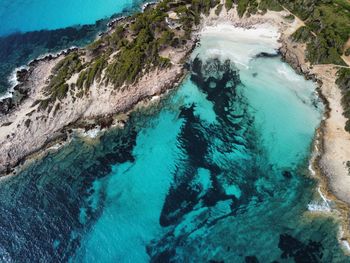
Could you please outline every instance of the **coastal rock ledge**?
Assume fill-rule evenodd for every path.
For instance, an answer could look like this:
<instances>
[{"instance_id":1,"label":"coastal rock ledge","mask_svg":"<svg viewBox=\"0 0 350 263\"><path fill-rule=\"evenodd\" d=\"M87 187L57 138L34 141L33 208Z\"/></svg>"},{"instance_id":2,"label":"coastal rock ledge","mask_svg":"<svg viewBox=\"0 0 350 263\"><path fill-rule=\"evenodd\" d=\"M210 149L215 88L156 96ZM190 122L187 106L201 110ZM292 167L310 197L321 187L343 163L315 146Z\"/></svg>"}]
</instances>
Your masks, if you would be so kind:
<instances>
[{"instance_id":1,"label":"coastal rock ledge","mask_svg":"<svg viewBox=\"0 0 350 263\"><path fill-rule=\"evenodd\" d=\"M3 99L0 105L0 174L5 175L16 171L14 168L23 163L30 157L40 152L44 149L53 144L68 138L73 128L92 129L97 126L101 127L101 120L110 119L119 114L126 113L140 102L162 94L179 84L183 77L186 70L183 66L186 59L196 44L195 38L190 38L181 45L169 46L162 49L161 54L167 64L153 67L143 72L136 80L117 88L110 82L103 81L106 70L102 71L100 78L95 78L89 87L84 89L84 93L79 93L79 89L72 89L63 96L59 97L60 93L55 94L58 99L52 101L48 96L48 87L57 76L58 66L77 53L80 60L90 65L93 55L90 47L65 51L57 55L51 55L32 61L26 69L17 72L17 79L19 83L14 89L14 97ZM122 26L126 28L131 24L130 20L126 19L117 22L102 36L106 38L115 32L116 28ZM79 73L73 73L61 87L74 87L79 77ZM104 47L99 46L93 52L104 52ZM111 53L107 59L111 60L117 53ZM111 121L107 122L111 125Z\"/></svg>"}]
</instances>

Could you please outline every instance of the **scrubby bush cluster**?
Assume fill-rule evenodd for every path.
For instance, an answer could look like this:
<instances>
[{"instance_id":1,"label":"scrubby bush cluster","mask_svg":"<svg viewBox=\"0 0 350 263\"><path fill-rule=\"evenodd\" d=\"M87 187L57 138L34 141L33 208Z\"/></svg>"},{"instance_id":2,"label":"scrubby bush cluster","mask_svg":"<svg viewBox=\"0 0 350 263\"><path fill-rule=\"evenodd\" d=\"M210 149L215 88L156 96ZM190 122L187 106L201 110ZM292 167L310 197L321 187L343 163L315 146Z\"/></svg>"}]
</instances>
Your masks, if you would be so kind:
<instances>
[{"instance_id":1,"label":"scrubby bush cluster","mask_svg":"<svg viewBox=\"0 0 350 263\"><path fill-rule=\"evenodd\" d=\"M66 97L69 88L67 82L71 78L73 74L79 72L83 67L80 58L79 54L77 52L73 52L67 56L54 67L52 76L48 86L45 91L46 95L48 95L54 99L58 99L60 100Z\"/></svg>"},{"instance_id":2,"label":"scrubby bush cluster","mask_svg":"<svg viewBox=\"0 0 350 263\"><path fill-rule=\"evenodd\" d=\"M231 9L234 3L237 5L237 11L240 16L254 14L258 11L265 12L267 9L275 11L280 11L286 8L306 22L306 26L301 28L294 34L295 40L307 43L307 57L310 62L314 64L326 64L330 63L344 65L344 61L340 57L345 53L350 54L350 50L344 50L344 46L350 35L350 3L346 0L226 0L226 9Z\"/></svg>"},{"instance_id":3,"label":"scrubby bush cluster","mask_svg":"<svg viewBox=\"0 0 350 263\"><path fill-rule=\"evenodd\" d=\"M106 77L105 75L106 84L111 83L117 88L121 86L125 83L130 84L137 80L139 76L155 67L163 68L170 66L170 60L159 55L160 51L168 47L177 47L181 44L185 44L190 37L194 25L200 23L200 13L209 14L209 10L218 4L218 0L195 0L179 1L175 2L167 0L158 4L155 8L147 10L143 13L136 14L132 18L132 22L123 31L119 28L116 39L118 43L115 47L118 51L114 60L106 68ZM169 11L175 11L180 18L176 22L180 26L176 29L171 29L166 22L166 18ZM125 33L132 36L130 40L126 40Z\"/></svg>"},{"instance_id":4,"label":"scrubby bush cluster","mask_svg":"<svg viewBox=\"0 0 350 263\"><path fill-rule=\"evenodd\" d=\"M310 62L314 64L331 64L346 65L340 56L347 52L344 47L350 35L350 4L345 0L312 0L304 1L298 0L296 1L286 1L286 7L290 8L298 16L305 21L306 26L301 28L294 34L295 40L305 42L307 45L307 57Z\"/></svg>"},{"instance_id":5,"label":"scrubby bush cluster","mask_svg":"<svg viewBox=\"0 0 350 263\"><path fill-rule=\"evenodd\" d=\"M259 10L266 13L267 9L275 11L281 11L283 8L278 0L226 0L226 2L225 6L227 10L231 9L233 7L233 3L237 5L237 12L240 17L244 15L250 16L249 15L257 13L258 9Z\"/></svg>"},{"instance_id":6,"label":"scrubby bush cluster","mask_svg":"<svg viewBox=\"0 0 350 263\"><path fill-rule=\"evenodd\" d=\"M35 104L39 104L39 109L43 110L47 109L49 105L53 104L56 100L60 100L64 99L67 95L69 88L67 81L76 73L80 72L83 68L79 53L77 52L73 52L68 55L55 66L52 71L52 75L50 79L49 83L44 92L44 94L48 96L47 98L39 101L35 102Z\"/></svg>"},{"instance_id":7,"label":"scrubby bush cluster","mask_svg":"<svg viewBox=\"0 0 350 263\"><path fill-rule=\"evenodd\" d=\"M342 55L350 55L350 51L344 47L350 36L350 3L345 0L309 0L305 1L297 0L295 1L288 1L288 8L290 8L305 21L306 26L299 29L293 36L295 40L303 42L307 44L307 57L310 62L314 64L336 64L346 66L345 62L341 58ZM345 128L350 133L350 68L342 68L338 70L336 82L342 92L342 102L344 110L344 116L348 119Z\"/></svg>"},{"instance_id":8,"label":"scrubby bush cluster","mask_svg":"<svg viewBox=\"0 0 350 263\"><path fill-rule=\"evenodd\" d=\"M190 38L193 26L199 24L201 14L209 14L210 9L216 6L220 2L217 0L190 0L176 1L165 0L158 4L155 8L147 10L143 13L136 14L131 18L132 22L123 30L119 29L116 37L118 44L114 47L119 51L112 63L107 66L106 73L106 80L118 87L125 83L131 83L135 81L142 72L146 72L154 67L165 67L169 66L170 60L159 55L160 51L170 46L175 47L185 43ZM180 18L176 22L180 26L176 29L171 29L166 22L166 18L169 11L175 11ZM132 36L130 40L126 40L125 33Z\"/></svg>"},{"instance_id":9,"label":"scrubby bush cluster","mask_svg":"<svg viewBox=\"0 0 350 263\"><path fill-rule=\"evenodd\" d=\"M348 119L346 123L345 129L349 132L350 132L350 68L341 68L337 73L337 80L336 82L340 89L341 89L343 97L342 98L342 102L344 110L344 116Z\"/></svg>"}]
</instances>

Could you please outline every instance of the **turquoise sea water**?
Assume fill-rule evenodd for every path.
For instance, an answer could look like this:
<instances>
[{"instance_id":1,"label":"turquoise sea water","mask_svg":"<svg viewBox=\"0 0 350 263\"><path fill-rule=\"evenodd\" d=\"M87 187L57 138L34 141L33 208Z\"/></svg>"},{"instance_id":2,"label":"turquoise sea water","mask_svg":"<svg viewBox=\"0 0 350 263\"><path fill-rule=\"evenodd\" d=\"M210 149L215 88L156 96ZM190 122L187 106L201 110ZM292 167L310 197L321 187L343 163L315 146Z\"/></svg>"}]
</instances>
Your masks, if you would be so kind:
<instances>
[{"instance_id":1,"label":"turquoise sea water","mask_svg":"<svg viewBox=\"0 0 350 263\"><path fill-rule=\"evenodd\" d=\"M57 29L80 24L93 24L98 20L109 17L114 14L129 8L133 5L133 1L129 0L51 0L0 0L0 19L1 23L0 28L0 35L4 35L16 32L26 32L46 29L50 30ZM134 3L138 3L136 0Z\"/></svg>"},{"instance_id":2,"label":"turquoise sea water","mask_svg":"<svg viewBox=\"0 0 350 263\"><path fill-rule=\"evenodd\" d=\"M226 57L217 58L206 55L207 44L214 39L203 39L200 49L201 58L193 59L190 73L179 89L153 107L133 113L124 129L113 129L94 141L77 137L69 144L31 165L18 176L0 181L0 198L0 257L7 262L29 261L58 262L350 262L341 249L337 239L338 224L328 216L317 216L307 209L309 203L321 200L315 190L316 182L308 176L307 161L313 136L322 116L323 108L314 91L315 85L299 76L277 56L251 59L247 68L238 66Z\"/></svg>"}]
</instances>

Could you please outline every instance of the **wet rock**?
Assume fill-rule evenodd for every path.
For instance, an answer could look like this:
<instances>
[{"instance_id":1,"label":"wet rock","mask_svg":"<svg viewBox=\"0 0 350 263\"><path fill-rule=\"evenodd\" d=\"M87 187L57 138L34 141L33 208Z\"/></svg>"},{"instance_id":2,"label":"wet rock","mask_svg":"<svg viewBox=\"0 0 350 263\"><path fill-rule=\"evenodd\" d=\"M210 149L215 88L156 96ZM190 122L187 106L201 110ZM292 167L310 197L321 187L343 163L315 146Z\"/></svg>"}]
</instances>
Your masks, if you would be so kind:
<instances>
[{"instance_id":1,"label":"wet rock","mask_svg":"<svg viewBox=\"0 0 350 263\"><path fill-rule=\"evenodd\" d=\"M293 69L297 71L297 73L302 74L302 69L297 56L289 50L286 44L284 42L279 50L279 51L282 56L283 60L287 62Z\"/></svg>"},{"instance_id":2,"label":"wet rock","mask_svg":"<svg viewBox=\"0 0 350 263\"><path fill-rule=\"evenodd\" d=\"M25 125L28 129L29 128L31 121L32 120L28 119L25 121Z\"/></svg>"},{"instance_id":3,"label":"wet rock","mask_svg":"<svg viewBox=\"0 0 350 263\"><path fill-rule=\"evenodd\" d=\"M12 98L6 98L1 101L0 102L0 114L6 114L14 107L13 100Z\"/></svg>"},{"instance_id":4,"label":"wet rock","mask_svg":"<svg viewBox=\"0 0 350 263\"><path fill-rule=\"evenodd\" d=\"M16 77L19 82L23 82L27 80L29 76L28 72L29 73L30 72L26 69L21 69L16 72Z\"/></svg>"},{"instance_id":5,"label":"wet rock","mask_svg":"<svg viewBox=\"0 0 350 263\"><path fill-rule=\"evenodd\" d=\"M283 252L281 258L285 259L289 258L293 258L295 262L306 262L311 263L315 262L320 262L323 256L322 249L324 248L320 242L312 241L310 240L307 245L303 243L297 239L288 234L281 234L278 246Z\"/></svg>"}]
</instances>

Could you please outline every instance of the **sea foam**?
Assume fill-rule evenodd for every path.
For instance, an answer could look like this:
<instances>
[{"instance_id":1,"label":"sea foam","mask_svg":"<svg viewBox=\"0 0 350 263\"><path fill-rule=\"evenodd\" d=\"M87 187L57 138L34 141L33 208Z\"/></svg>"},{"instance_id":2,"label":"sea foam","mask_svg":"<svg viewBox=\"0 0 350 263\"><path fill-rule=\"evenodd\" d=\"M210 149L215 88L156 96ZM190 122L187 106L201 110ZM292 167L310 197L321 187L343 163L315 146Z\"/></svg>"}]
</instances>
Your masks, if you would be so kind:
<instances>
[{"instance_id":1,"label":"sea foam","mask_svg":"<svg viewBox=\"0 0 350 263\"><path fill-rule=\"evenodd\" d=\"M331 212L332 209L331 208L330 204L331 200L327 199L323 194L319 186L317 190L322 200L320 201L313 201L308 204L308 210L312 212Z\"/></svg>"},{"instance_id":2,"label":"sea foam","mask_svg":"<svg viewBox=\"0 0 350 263\"><path fill-rule=\"evenodd\" d=\"M17 78L17 72L23 69L27 69L29 67L25 66L23 66L15 68L9 76L8 79L8 81L10 85L9 89L2 95L0 97L0 101L4 100L4 99L13 97L14 87L19 84L19 82Z\"/></svg>"}]
</instances>

